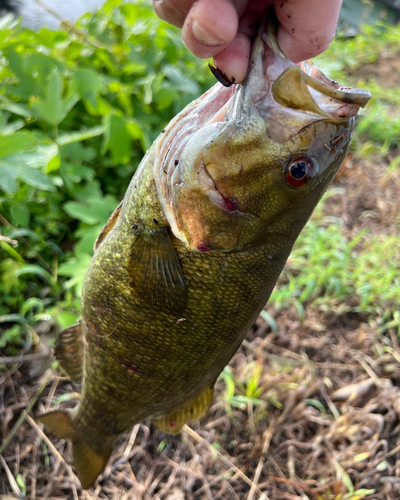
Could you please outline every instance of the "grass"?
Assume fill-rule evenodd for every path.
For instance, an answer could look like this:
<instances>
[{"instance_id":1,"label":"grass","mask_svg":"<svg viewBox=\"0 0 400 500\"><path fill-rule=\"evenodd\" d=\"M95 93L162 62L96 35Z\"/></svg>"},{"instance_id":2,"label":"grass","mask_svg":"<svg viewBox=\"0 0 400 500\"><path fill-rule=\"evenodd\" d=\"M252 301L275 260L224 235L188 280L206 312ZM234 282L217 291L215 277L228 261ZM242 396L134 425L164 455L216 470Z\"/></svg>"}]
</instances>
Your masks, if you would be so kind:
<instances>
[{"instance_id":1,"label":"grass","mask_svg":"<svg viewBox=\"0 0 400 500\"><path fill-rule=\"evenodd\" d=\"M367 314L372 317L381 316L384 321L391 321L391 327L394 327L393 319L397 311L400 294L400 241L397 235L373 235L366 229L360 231L355 237L347 238L344 233L342 220L323 215L322 205L300 236L290 257L280 283L271 296L270 303L278 309L294 304L302 318L305 304L309 304L326 309L338 309L342 312L352 311ZM400 324L396 324L398 331L400 335Z\"/></svg>"}]
</instances>

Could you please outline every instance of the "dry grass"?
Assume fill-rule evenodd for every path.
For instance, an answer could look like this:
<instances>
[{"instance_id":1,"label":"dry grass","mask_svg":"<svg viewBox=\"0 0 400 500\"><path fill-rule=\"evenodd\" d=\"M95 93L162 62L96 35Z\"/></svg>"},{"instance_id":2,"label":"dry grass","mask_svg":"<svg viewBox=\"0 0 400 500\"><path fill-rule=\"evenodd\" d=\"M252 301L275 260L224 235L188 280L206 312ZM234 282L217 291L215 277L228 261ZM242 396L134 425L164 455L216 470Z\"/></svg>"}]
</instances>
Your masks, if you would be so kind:
<instances>
[{"instance_id":1,"label":"dry grass","mask_svg":"<svg viewBox=\"0 0 400 500\"><path fill-rule=\"evenodd\" d=\"M255 406L250 400L240 408L233 408L226 398L225 381L218 381L215 401L206 418L177 437L167 436L143 424L137 425L131 433L118 441L112 458L96 487L88 492L82 492L70 466L70 448L64 441L49 441L30 415L24 420L4 451L2 465L7 471L0 478L0 493L23 495L26 488L26 498L163 499L268 499L273 500L358 498L349 496L349 480L356 491L362 488L376 490L368 499L400 499L400 404L398 386L400 382L400 352L396 336L380 337L356 315L339 317L308 310L302 325L290 311L278 319L280 329L272 334L260 319L230 365L236 385L246 387L257 366L261 367L259 385L265 405ZM29 383L25 369L22 365L2 374L2 431L6 436L17 422L17 418L38 392L39 380ZM48 408L51 400L72 390L69 382L47 371L42 377L47 384L36 407L38 412Z\"/></svg>"}]
</instances>

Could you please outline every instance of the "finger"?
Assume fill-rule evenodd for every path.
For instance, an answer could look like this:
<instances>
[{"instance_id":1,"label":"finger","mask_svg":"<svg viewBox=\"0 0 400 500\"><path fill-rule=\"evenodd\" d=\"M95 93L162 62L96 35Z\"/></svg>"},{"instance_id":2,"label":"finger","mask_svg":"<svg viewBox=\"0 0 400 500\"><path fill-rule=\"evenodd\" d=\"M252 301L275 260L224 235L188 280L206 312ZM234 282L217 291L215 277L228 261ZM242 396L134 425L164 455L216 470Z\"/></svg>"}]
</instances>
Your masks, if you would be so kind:
<instances>
[{"instance_id":1,"label":"finger","mask_svg":"<svg viewBox=\"0 0 400 500\"><path fill-rule=\"evenodd\" d=\"M209 58L220 52L227 47L235 37L238 29L238 12L233 4L228 0L198 0L193 6L185 20L182 30L182 38L189 49L197 56L203 58Z\"/></svg>"},{"instance_id":2,"label":"finger","mask_svg":"<svg viewBox=\"0 0 400 500\"><path fill-rule=\"evenodd\" d=\"M158 17L175 26L181 28L183 25L188 13L194 4L195 0L153 0L153 7Z\"/></svg>"},{"instance_id":3,"label":"finger","mask_svg":"<svg viewBox=\"0 0 400 500\"><path fill-rule=\"evenodd\" d=\"M278 44L285 55L294 62L299 62L317 55L325 51L329 46L334 37L341 4L341 0L274 0L276 14L280 24L278 31Z\"/></svg>"},{"instance_id":4,"label":"finger","mask_svg":"<svg viewBox=\"0 0 400 500\"><path fill-rule=\"evenodd\" d=\"M248 68L250 55L251 43L249 36L244 33L238 33L230 45L213 58L215 66L225 74L229 81L233 81L237 83L242 83L246 76Z\"/></svg>"},{"instance_id":5,"label":"finger","mask_svg":"<svg viewBox=\"0 0 400 500\"><path fill-rule=\"evenodd\" d=\"M238 83L242 83L246 76L250 59L251 45L251 39L255 37L257 33L257 27L259 23L259 15L251 12L246 12L240 19L239 24L238 33L230 44L222 51L214 57L214 65L227 76L229 80Z\"/></svg>"},{"instance_id":6,"label":"finger","mask_svg":"<svg viewBox=\"0 0 400 500\"><path fill-rule=\"evenodd\" d=\"M251 41L257 34L258 28L264 13L272 2L272 0L250 0L246 7L246 11L240 18L239 22L238 33L232 42L223 50L214 56L214 65L232 81L234 79L236 83L242 83L246 76L250 59L251 45Z\"/></svg>"}]
</instances>

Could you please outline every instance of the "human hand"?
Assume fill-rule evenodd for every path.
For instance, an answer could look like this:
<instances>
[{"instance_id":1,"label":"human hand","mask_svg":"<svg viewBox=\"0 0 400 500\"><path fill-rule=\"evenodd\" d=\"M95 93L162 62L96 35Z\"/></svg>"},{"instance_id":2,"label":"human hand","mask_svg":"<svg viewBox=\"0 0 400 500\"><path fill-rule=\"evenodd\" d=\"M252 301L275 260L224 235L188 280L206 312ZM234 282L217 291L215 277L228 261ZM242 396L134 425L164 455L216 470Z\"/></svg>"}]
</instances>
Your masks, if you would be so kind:
<instances>
[{"instance_id":1,"label":"human hand","mask_svg":"<svg viewBox=\"0 0 400 500\"><path fill-rule=\"evenodd\" d=\"M182 29L182 38L189 49L200 58L214 58L214 63L221 72L226 74L229 79L241 83L247 74L251 45L251 39L255 34L255 25L259 24L262 17L271 4L274 4L276 15L280 24L278 31L278 44L285 55L295 63L315 56L325 51L329 46L334 36L342 0L197 0L153 0L154 9L159 17Z\"/></svg>"}]
</instances>

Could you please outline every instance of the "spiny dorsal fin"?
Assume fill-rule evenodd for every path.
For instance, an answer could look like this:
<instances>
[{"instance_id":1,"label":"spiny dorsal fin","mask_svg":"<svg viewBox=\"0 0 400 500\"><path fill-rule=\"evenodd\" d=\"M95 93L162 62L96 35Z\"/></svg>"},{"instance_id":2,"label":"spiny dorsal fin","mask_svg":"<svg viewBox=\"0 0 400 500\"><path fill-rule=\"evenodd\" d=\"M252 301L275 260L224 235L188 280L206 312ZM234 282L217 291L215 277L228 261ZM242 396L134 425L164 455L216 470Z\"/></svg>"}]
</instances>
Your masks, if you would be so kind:
<instances>
[{"instance_id":1,"label":"spiny dorsal fin","mask_svg":"<svg viewBox=\"0 0 400 500\"><path fill-rule=\"evenodd\" d=\"M61 331L57 340L55 351L55 358L59 363L60 367L66 374L69 377L76 383L81 383L83 372L83 348L82 327L82 323L77 323Z\"/></svg>"},{"instance_id":2,"label":"spiny dorsal fin","mask_svg":"<svg viewBox=\"0 0 400 500\"><path fill-rule=\"evenodd\" d=\"M94 251L96 251L100 245L114 226L118 219L122 208L123 202L121 202L111 215L107 222L102 229L98 237L95 242L94 247Z\"/></svg>"},{"instance_id":3,"label":"spiny dorsal fin","mask_svg":"<svg viewBox=\"0 0 400 500\"><path fill-rule=\"evenodd\" d=\"M201 418L205 414L211 403L213 395L213 385L204 391L195 399L187 403L168 415L154 420L154 422L160 430L172 434L179 433L184 424L189 420L193 422Z\"/></svg>"},{"instance_id":4,"label":"spiny dorsal fin","mask_svg":"<svg viewBox=\"0 0 400 500\"><path fill-rule=\"evenodd\" d=\"M186 307L187 293L186 282L175 250L172 244L167 227L157 229L147 230L142 228L138 232L132 245L130 255L128 259L128 272L130 284L138 298L149 305L158 307L163 310L181 311Z\"/></svg>"}]
</instances>

